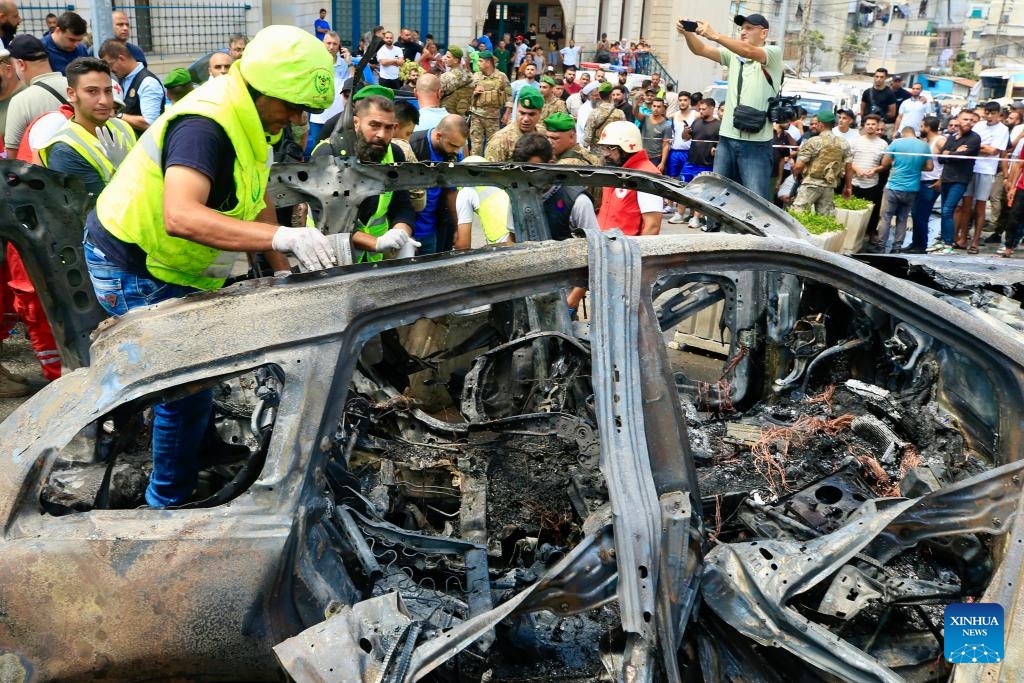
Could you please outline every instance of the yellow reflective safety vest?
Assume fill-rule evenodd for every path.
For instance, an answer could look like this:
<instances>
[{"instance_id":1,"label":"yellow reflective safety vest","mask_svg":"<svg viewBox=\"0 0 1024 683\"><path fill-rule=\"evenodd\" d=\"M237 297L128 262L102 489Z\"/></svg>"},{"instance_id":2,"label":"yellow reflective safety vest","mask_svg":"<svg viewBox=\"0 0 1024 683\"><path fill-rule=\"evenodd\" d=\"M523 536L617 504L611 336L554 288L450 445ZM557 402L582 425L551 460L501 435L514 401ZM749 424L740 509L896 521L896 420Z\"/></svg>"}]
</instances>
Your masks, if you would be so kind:
<instances>
[{"instance_id":1,"label":"yellow reflective safety vest","mask_svg":"<svg viewBox=\"0 0 1024 683\"><path fill-rule=\"evenodd\" d=\"M374 213L366 223L357 220L356 229L367 233L375 237L382 237L390 228L387 214L393 193L389 191L384 193L379 196L377 207ZM375 262L383 259L383 253L371 252L364 251L359 257L357 262ZM389 144L385 155L380 163L385 164L394 164L394 157L391 144Z\"/></svg>"},{"instance_id":2,"label":"yellow reflective safety vest","mask_svg":"<svg viewBox=\"0 0 1024 683\"><path fill-rule=\"evenodd\" d=\"M511 216L511 203L508 194L502 189L492 186L477 186L476 190L479 198L479 205L478 214L485 239L488 244L493 244L504 238L513 231Z\"/></svg>"},{"instance_id":3,"label":"yellow reflective safety vest","mask_svg":"<svg viewBox=\"0 0 1024 683\"><path fill-rule=\"evenodd\" d=\"M238 220L253 221L265 206L264 197L269 175L271 149L267 142L255 105L237 68L222 77L209 80L158 118L142 136L121 165L119 171L98 198L96 208L97 218L107 231L124 242L138 245L146 254L146 267L154 277L166 282L206 290L221 288L241 253L224 251L170 235L166 231L163 218L164 178L161 163L165 136L171 120L188 115L199 115L215 121L224 129L236 153L233 174L237 204L232 210L220 212Z\"/></svg>"},{"instance_id":4,"label":"yellow reflective safety vest","mask_svg":"<svg viewBox=\"0 0 1024 683\"><path fill-rule=\"evenodd\" d=\"M73 119L69 119L38 152L44 166L48 166L48 157L53 145L61 142L66 144L89 163L97 172L105 184L110 182L116 168L106 156L97 138ZM133 147L136 139L134 131L129 124L120 119L113 118L107 121L104 125L112 134L117 142L126 148Z\"/></svg>"}]
</instances>

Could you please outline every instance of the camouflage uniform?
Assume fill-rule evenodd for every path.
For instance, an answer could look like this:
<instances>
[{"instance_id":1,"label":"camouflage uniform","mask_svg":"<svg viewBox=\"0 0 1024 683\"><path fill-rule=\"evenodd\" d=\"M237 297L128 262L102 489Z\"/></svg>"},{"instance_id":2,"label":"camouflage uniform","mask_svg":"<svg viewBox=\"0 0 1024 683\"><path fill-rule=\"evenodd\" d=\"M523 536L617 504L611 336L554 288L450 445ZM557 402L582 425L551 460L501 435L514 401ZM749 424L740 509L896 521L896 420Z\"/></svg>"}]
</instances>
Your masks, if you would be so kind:
<instances>
[{"instance_id":1,"label":"camouflage uniform","mask_svg":"<svg viewBox=\"0 0 1024 683\"><path fill-rule=\"evenodd\" d=\"M472 75L460 67L456 67L440 75L441 95L441 105L451 114L457 114L465 116L469 110L473 91L472 80Z\"/></svg>"},{"instance_id":2,"label":"camouflage uniform","mask_svg":"<svg viewBox=\"0 0 1024 683\"><path fill-rule=\"evenodd\" d=\"M483 156L486 142L491 139L501 127L500 118L501 109L507 98L511 98L511 87L507 75L496 70L492 75L487 76L482 73L475 74L472 79L472 93L479 85L485 91L478 95L473 95L472 100L469 137L471 154Z\"/></svg>"},{"instance_id":3,"label":"camouflage uniform","mask_svg":"<svg viewBox=\"0 0 1024 683\"><path fill-rule=\"evenodd\" d=\"M601 102L597 107L593 109L588 118L585 126L584 133L583 145L593 150L597 145L602 131L607 124L616 121L621 121L625 120L624 114L610 102Z\"/></svg>"},{"instance_id":4,"label":"camouflage uniform","mask_svg":"<svg viewBox=\"0 0 1024 683\"><path fill-rule=\"evenodd\" d=\"M551 101L544 100L546 101L541 111L540 118L542 120L557 112L568 113L567 108L564 101L557 97L553 97Z\"/></svg>"},{"instance_id":5,"label":"camouflage uniform","mask_svg":"<svg viewBox=\"0 0 1024 683\"><path fill-rule=\"evenodd\" d=\"M508 161L512 159L514 148L519 139L524 135L521 131L517 122L512 122L497 132L491 139L487 145L485 157L488 161L497 162ZM547 131L543 124L538 123L534 132L544 135Z\"/></svg>"},{"instance_id":6,"label":"camouflage uniform","mask_svg":"<svg viewBox=\"0 0 1024 683\"><path fill-rule=\"evenodd\" d=\"M827 129L801 145L796 159L804 164L801 180L792 208L798 211L813 210L816 214L834 216L834 190L839 180L844 176L846 164L852 161L853 155L848 141L834 134Z\"/></svg>"},{"instance_id":7,"label":"camouflage uniform","mask_svg":"<svg viewBox=\"0 0 1024 683\"><path fill-rule=\"evenodd\" d=\"M597 166L602 165L602 160L596 155L583 149L578 143L556 158L555 162L559 164L570 165L592 165Z\"/></svg>"}]
</instances>

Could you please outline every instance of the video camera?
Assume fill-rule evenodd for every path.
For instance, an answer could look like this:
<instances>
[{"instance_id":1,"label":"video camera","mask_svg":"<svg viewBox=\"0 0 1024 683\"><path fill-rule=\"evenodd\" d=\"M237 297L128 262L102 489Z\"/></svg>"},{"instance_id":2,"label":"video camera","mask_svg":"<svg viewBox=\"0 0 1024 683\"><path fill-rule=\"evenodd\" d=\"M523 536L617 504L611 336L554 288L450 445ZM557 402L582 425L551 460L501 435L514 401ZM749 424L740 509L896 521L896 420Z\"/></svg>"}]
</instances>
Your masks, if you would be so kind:
<instances>
[{"instance_id":1,"label":"video camera","mask_svg":"<svg viewBox=\"0 0 1024 683\"><path fill-rule=\"evenodd\" d=\"M774 123L788 123L798 118L797 107L797 103L800 99L800 95L785 96L779 95L772 98L768 101L768 116L770 121Z\"/></svg>"}]
</instances>

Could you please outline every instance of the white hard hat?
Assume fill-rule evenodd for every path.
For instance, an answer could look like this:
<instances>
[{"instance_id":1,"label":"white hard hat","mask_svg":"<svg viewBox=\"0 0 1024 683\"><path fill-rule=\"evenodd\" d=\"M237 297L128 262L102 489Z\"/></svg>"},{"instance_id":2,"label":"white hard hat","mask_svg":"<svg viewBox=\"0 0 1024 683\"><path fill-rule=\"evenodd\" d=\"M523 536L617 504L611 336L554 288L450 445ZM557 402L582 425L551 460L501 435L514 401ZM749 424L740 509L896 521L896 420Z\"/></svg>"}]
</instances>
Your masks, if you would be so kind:
<instances>
[{"instance_id":1,"label":"white hard hat","mask_svg":"<svg viewBox=\"0 0 1024 683\"><path fill-rule=\"evenodd\" d=\"M602 131L598 143L600 145L617 146L627 153L636 153L643 149L642 137L639 128L633 123L626 121L616 121L606 125Z\"/></svg>"}]
</instances>

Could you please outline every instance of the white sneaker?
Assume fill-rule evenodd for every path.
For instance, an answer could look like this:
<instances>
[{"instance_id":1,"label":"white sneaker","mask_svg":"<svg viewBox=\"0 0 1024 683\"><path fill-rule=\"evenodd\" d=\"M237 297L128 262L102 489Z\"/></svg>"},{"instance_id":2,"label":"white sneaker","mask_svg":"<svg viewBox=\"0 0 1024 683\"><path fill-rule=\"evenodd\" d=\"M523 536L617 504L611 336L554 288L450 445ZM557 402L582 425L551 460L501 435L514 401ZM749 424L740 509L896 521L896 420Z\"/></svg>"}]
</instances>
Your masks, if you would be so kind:
<instances>
[{"instance_id":1,"label":"white sneaker","mask_svg":"<svg viewBox=\"0 0 1024 683\"><path fill-rule=\"evenodd\" d=\"M664 205L662 213L664 214L673 213L675 212L675 208L671 205Z\"/></svg>"},{"instance_id":2,"label":"white sneaker","mask_svg":"<svg viewBox=\"0 0 1024 683\"><path fill-rule=\"evenodd\" d=\"M668 223L673 224L679 224L684 223L685 219L680 213L676 212L675 214L668 219Z\"/></svg>"},{"instance_id":3,"label":"white sneaker","mask_svg":"<svg viewBox=\"0 0 1024 683\"><path fill-rule=\"evenodd\" d=\"M695 216L690 219L688 223L688 227L696 229L701 227L701 219Z\"/></svg>"}]
</instances>

